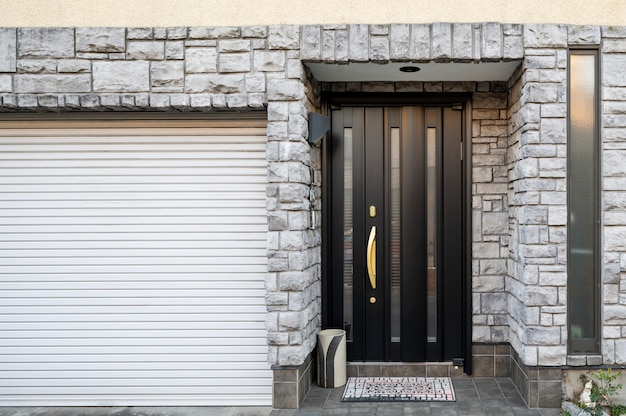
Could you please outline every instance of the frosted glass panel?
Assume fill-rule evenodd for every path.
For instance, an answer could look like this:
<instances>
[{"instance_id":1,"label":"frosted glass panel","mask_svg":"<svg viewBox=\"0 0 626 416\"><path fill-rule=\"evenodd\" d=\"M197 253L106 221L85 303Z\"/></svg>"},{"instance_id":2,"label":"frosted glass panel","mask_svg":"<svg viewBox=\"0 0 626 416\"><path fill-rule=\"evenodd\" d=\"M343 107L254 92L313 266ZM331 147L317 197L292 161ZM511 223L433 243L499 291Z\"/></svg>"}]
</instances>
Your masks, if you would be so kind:
<instances>
[{"instance_id":1,"label":"frosted glass panel","mask_svg":"<svg viewBox=\"0 0 626 416\"><path fill-rule=\"evenodd\" d=\"M343 140L344 146L344 244L343 276L344 280L344 326L347 333L347 340L352 342L353 338L352 330L353 316L353 140L351 128L344 128L344 136Z\"/></svg>"},{"instance_id":2,"label":"frosted glass panel","mask_svg":"<svg viewBox=\"0 0 626 416\"><path fill-rule=\"evenodd\" d=\"M401 298L400 294L401 286L401 257L400 253L401 241L401 226L400 222L401 218L400 213L401 206L400 187L400 128L391 128L390 137L390 168L391 210L390 214L391 218L390 230L391 236L391 258L390 256L391 275L391 342L400 342L401 306Z\"/></svg>"},{"instance_id":3,"label":"frosted glass panel","mask_svg":"<svg viewBox=\"0 0 626 416\"><path fill-rule=\"evenodd\" d=\"M436 168L437 164L437 153L436 128L427 128L426 141L426 212L427 222L426 226L427 250L427 342L437 342L437 236L437 172Z\"/></svg>"},{"instance_id":4,"label":"frosted glass panel","mask_svg":"<svg viewBox=\"0 0 626 416\"><path fill-rule=\"evenodd\" d=\"M571 53L570 58L570 121L568 155L568 193L568 269L569 335L573 352L592 352L597 349L594 342L576 343L577 339L597 339L596 326L597 319L596 290L596 222L597 174L595 170L596 158L596 54L577 54Z\"/></svg>"}]
</instances>

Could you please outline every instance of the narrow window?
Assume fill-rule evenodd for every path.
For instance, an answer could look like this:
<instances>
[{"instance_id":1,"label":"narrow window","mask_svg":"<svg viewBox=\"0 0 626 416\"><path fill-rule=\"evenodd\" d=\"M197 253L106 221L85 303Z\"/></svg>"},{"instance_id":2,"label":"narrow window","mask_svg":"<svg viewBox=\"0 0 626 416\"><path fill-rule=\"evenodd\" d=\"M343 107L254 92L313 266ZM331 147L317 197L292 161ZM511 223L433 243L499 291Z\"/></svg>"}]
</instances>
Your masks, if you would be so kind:
<instances>
[{"instance_id":1,"label":"narrow window","mask_svg":"<svg viewBox=\"0 0 626 416\"><path fill-rule=\"evenodd\" d=\"M569 55L568 150L567 162L568 168L568 183L567 264L568 280L567 284L568 350L570 354L600 353L599 286L599 188L599 182L598 81L598 52L594 50L571 50Z\"/></svg>"}]
</instances>

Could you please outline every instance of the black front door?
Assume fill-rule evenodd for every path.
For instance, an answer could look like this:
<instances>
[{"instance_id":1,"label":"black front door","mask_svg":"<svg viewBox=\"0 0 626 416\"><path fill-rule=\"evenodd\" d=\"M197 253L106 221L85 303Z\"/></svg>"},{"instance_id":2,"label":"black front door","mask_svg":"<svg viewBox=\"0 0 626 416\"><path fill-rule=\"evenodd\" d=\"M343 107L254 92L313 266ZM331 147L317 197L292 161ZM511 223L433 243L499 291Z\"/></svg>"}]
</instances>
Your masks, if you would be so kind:
<instances>
[{"instance_id":1,"label":"black front door","mask_svg":"<svg viewBox=\"0 0 626 416\"><path fill-rule=\"evenodd\" d=\"M462 112L451 106L345 107L332 112L330 234L331 316L329 321L332 326L346 328L348 340L348 359L352 361L438 361L464 357L463 236Z\"/></svg>"}]
</instances>

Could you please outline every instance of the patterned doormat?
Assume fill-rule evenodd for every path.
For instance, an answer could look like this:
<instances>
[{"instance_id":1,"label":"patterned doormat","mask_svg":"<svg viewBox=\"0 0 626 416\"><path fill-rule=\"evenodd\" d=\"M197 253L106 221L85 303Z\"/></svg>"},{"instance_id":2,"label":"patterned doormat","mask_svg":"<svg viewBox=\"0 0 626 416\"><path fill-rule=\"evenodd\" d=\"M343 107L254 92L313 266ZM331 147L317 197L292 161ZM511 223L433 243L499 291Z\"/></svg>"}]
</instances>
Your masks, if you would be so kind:
<instances>
[{"instance_id":1,"label":"patterned doormat","mask_svg":"<svg viewBox=\"0 0 626 416\"><path fill-rule=\"evenodd\" d=\"M342 402L367 401L375 402L380 401L455 401L455 395L451 379L446 377L350 377L347 382L342 398Z\"/></svg>"}]
</instances>

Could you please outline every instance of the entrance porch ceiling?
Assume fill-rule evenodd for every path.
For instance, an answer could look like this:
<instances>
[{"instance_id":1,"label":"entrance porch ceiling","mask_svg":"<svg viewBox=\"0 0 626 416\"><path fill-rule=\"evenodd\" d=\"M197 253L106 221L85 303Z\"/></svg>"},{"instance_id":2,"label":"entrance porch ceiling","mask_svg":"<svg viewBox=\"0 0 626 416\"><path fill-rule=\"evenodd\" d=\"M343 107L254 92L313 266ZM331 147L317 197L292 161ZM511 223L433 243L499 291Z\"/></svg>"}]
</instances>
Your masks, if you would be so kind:
<instances>
[{"instance_id":1,"label":"entrance porch ceiling","mask_svg":"<svg viewBox=\"0 0 626 416\"><path fill-rule=\"evenodd\" d=\"M434 62L424 63L396 62L382 64L370 62L364 63L332 64L308 62L304 64L310 68L316 80L324 82L364 82L387 81L393 82L404 81L504 81L508 80L521 61L509 61L505 62L455 63L438 63ZM415 66L421 69L417 72L403 72L399 69L405 66Z\"/></svg>"}]
</instances>

